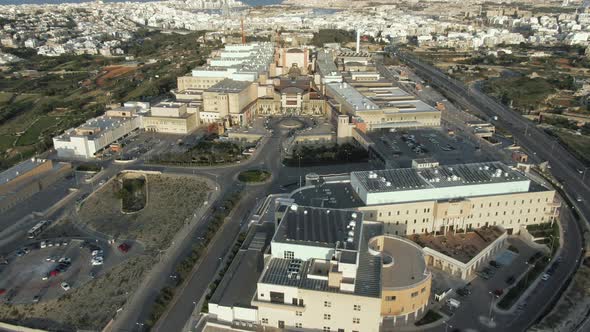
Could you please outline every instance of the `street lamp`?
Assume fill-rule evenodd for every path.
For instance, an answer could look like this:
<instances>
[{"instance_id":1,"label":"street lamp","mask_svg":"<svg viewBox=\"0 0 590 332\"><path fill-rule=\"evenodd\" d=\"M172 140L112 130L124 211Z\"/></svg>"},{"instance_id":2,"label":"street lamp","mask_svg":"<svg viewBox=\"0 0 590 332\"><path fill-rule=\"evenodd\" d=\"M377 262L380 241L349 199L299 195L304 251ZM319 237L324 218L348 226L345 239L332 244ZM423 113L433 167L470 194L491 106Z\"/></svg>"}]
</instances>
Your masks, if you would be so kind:
<instances>
[{"instance_id":1,"label":"street lamp","mask_svg":"<svg viewBox=\"0 0 590 332\"><path fill-rule=\"evenodd\" d=\"M445 324L445 332L447 332L449 327L452 328L454 327L446 322L448 321L443 321L443 324Z\"/></svg>"},{"instance_id":2,"label":"street lamp","mask_svg":"<svg viewBox=\"0 0 590 332\"><path fill-rule=\"evenodd\" d=\"M488 293L491 295L491 299L490 303L489 312L488 320L490 324L493 322L492 311L493 304L495 296L496 295L491 292Z\"/></svg>"}]
</instances>

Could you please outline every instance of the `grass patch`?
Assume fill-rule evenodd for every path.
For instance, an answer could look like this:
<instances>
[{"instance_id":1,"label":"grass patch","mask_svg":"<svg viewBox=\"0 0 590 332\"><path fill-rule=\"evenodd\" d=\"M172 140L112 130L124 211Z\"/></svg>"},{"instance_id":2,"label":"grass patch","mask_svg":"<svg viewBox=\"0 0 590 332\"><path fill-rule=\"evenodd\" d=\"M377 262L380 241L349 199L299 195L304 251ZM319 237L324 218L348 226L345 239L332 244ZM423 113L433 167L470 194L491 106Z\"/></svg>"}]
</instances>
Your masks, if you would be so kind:
<instances>
[{"instance_id":1,"label":"grass patch","mask_svg":"<svg viewBox=\"0 0 590 332\"><path fill-rule=\"evenodd\" d=\"M146 250L159 250L167 248L170 244L174 236L186 223L188 219L192 217L195 209L203 204L210 189L204 181L194 177L190 177L166 175L157 175L147 174L146 178L149 185L146 186L148 201L144 209L134 214L125 214L121 212L120 200L116 194L121 188L117 180L110 181L104 185L94 194L87 199L79 211L80 221L93 229L106 234L114 238L129 239L135 239L141 242L146 246Z\"/></svg>"},{"instance_id":2,"label":"grass patch","mask_svg":"<svg viewBox=\"0 0 590 332\"><path fill-rule=\"evenodd\" d=\"M582 159L588 164L590 163L590 136L580 135L574 134L565 130L554 130L553 133L555 133L562 142L577 156Z\"/></svg>"},{"instance_id":3,"label":"grass patch","mask_svg":"<svg viewBox=\"0 0 590 332\"><path fill-rule=\"evenodd\" d=\"M321 146L313 147L305 146L299 147L292 153L292 157L284 160L285 164L289 166L306 166L326 164L331 164L347 162L360 162L368 160L368 152L351 144L346 143L346 144L327 146Z\"/></svg>"},{"instance_id":4,"label":"grass patch","mask_svg":"<svg viewBox=\"0 0 590 332\"><path fill-rule=\"evenodd\" d=\"M122 211L127 213L132 212L137 212L143 209L147 203L146 190L146 180L143 178L124 178L121 185L121 189L117 192L117 196L122 200Z\"/></svg>"},{"instance_id":5,"label":"grass patch","mask_svg":"<svg viewBox=\"0 0 590 332\"><path fill-rule=\"evenodd\" d=\"M102 169L102 167L98 165L85 163L87 164L81 164L76 167L76 171L85 172L93 172L97 173L101 171Z\"/></svg>"},{"instance_id":6,"label":"grass patch","mask_svg":"<svg viewBox=\"0 0 590 332\"><path fill-rule=\"evenodd\" d=\"M50 116L42 116L44 117L39 117L37 121L36 121L26 130L24 134L20 136L17 142L17 145L31 145L36 143L43 139L42 134L49 129L55 126L59 123L60 119L56 117Z\"/></svg>"},{"instance_id":7,"label":"grass patch","mask_svg":"<svg viewBox=\"0 0 590 332\"><path fill-rule=\"evenodd\" d=\"M420 326L432 323L442 318L443 317L439 313L432 310L428 310L424 316L419 320L414 323L415 326Z\"/></svg>"},{"instance_id":8,"label":"grass patch","mask_svg":"<svg viewBox=\"0 0 590 332\"><path fill-rule=\"evenodd\" d=\"M271 177L271 173L267 171L261 170L249 170L241 172L238 176L238 180L242 182L249 183L254 183L263 182L267 180Z\"/></svg>"}]
</instances>

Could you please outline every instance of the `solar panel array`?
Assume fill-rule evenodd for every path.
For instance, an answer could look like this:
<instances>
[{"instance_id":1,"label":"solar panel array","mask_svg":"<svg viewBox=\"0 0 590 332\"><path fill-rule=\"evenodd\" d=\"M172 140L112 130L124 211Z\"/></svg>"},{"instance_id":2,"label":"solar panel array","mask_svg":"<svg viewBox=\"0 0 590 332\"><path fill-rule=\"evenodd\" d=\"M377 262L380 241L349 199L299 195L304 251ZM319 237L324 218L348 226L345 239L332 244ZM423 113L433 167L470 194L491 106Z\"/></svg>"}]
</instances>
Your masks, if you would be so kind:
<instances>
[{"instance_id":1,"label":"solar panel array","mask_svg":"<svg viewBox=\"0 0 590 332\"><path fill-rule=\"evenodd\" d=\"M524 181L528 179L518 171L512 169L500 162L489 162L487 163L478 163L441 166L423 169L415 169L411 168L370 171L353 172L353 176L357 178L368 192L382 192L412 190L418 189L490 183L503 183L515 181Z\"/></svg>"},{"instance_id":2,"label":"solar panel array","mask_svg":"<svg viewBox=\"0 0 590 332\"><path fill-rule=\"evenodd\" d=\"M360 230L362 218L361 213L352 211L303 207L293 205L287 211L277 231L275 241L280 241L326 247L335 247L354 250L358 248Z\"/></svg>"}]
</instances>

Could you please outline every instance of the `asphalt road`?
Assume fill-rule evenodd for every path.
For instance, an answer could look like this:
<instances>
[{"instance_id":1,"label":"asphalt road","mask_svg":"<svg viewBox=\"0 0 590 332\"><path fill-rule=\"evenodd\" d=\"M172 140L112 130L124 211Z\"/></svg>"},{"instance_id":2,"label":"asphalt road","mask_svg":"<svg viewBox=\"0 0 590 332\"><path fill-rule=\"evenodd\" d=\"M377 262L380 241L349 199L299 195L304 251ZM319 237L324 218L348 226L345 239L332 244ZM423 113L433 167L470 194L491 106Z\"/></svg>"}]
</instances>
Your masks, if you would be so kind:
<instances>
[{"instance_id":1,"label":"asphalt road","mask_svg":"<svg viewBox=\"0 0 590 332\"><path fill-rule=\"evenodd\" d=\"M487 118L495 125L504 129L512 134L517 143L525 149L535 162L548 161L552 168L552 173L562 179L564 189L570 197L579 198L585 201L590 198L590 190L586 182L582 181L585 166L563 147L547 134L536 127L534 123L500 104L495 100L475 89L466 87L461 83L449 77L430 65L424 64L411 55L397 52L398 56L416 71L419 76L428 80L440 90L446 93L456 103L467 109L481 114L483 118ZM537 285L529 299L527 308L517 316L511 315L499 316L496 320L496 328L489 328L477 321L482 314L471 313L471 321L464 319L451 319L448 323L454 326L467 326L481 330L504 330L508 328L512 331L525 330L543 314L552 300L559 295L562 286L576 268L578 260L583 250L579 227L570 216L567 207L563 207L561 212L564 216L564 228L569 229L564 236L563 262L552 278L547 282ZM577 204L576 208L581 215L590 217L590 206L583 204ZM432 330L440 330L445 327L439 327ZM492 120L497 116L499 120Z\"/></svg>"}]
</instances>

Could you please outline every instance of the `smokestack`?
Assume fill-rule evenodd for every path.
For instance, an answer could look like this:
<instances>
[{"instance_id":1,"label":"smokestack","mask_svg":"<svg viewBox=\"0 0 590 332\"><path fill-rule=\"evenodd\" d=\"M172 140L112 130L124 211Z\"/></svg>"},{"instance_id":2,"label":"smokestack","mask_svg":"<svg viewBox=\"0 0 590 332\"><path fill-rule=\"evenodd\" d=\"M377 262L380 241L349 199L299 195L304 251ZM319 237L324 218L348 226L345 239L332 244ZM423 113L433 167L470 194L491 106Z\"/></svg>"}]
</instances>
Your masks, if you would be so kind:
<instances>
[{"instance_id":1,"label":"smokestack","mask_svg":"<svg viewBox=\"0 0 590 332\"><path fill-rule=\"evenodd\" d=\"M241 21L241 30L242 40L242 44L246 44L246 38L244 28L244 19L242 16Z\"/></svg>"},{"instance_id":2,"label":"smokestack","mask_svg":"<svg viewBox=\"0 0 590 332\"><path fill-rule=\"evenodd\" d=\"M357 53L360 52L360 36L361 38L360 33L361 33L359 29L357 29L356 40L356 51Z\"/></svg>"}]
</instances>

